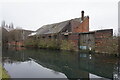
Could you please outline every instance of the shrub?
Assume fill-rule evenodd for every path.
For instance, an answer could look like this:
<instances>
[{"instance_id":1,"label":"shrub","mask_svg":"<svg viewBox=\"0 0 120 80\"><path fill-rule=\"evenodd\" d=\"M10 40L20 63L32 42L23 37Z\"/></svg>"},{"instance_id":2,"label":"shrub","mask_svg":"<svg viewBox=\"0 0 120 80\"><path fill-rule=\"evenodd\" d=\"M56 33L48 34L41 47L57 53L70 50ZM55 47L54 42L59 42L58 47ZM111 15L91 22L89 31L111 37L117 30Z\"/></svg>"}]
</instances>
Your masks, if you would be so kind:
<instances>
[{"instance_id":1,"label":"shrub","mask_svg":"<svg viewBox=\"0 0 120 80\"><path fill-rule=\"evenodd\" d=\"M33 39L27 39L26 41L25 39L24 46L29 47L37 47L38 45L37 46L37 41Z\"/></svg>"},{"instance_id":2,"label":"shrub","mask_svg":"<svg viewBox=\"0 0 120 80\"><path fill-rule=\"evenodd\" d=\"M60 49L64 50L68 50L75 51L75 46L73 42L69 40L70 41L66 40L62 40L60 47Z\"/></svg>"},{"instance_id":3,"label":"shrub","mask_svg":"<svg viewBox=\"0 0 120 80\"><path fill-rule=\"evenodd\" d=\"M41 48L47 48L47 44L45 40L41 39L38 41L38 47Z\"/></svg>"},{"instance_id":4,"label":"shrub","mask_svg":"<svg viewBox=\"0 0 120 80\"><path fill-rule=\"evenodd\" d=\"M50 39L46 40L40 39L40 41L38 43L38 47L41 48L56 49L59 49L59 45L58 40Z\"/></svg>"},{"instance_id":5,"label":"shrub","mask_svg":"<svg viewBox=\"0 0 120 80\"><path fill-rule=\"evenodd\" d=\"M70 41L66 40L62 40L52 39L38 39L40 40L36 39L27 39L25 42L25 46L28 47L33 47L44 48L51 49L55 49L68 50L75 51L75 47L73 42L69 40Z\"/></svg>"}]
</instances>

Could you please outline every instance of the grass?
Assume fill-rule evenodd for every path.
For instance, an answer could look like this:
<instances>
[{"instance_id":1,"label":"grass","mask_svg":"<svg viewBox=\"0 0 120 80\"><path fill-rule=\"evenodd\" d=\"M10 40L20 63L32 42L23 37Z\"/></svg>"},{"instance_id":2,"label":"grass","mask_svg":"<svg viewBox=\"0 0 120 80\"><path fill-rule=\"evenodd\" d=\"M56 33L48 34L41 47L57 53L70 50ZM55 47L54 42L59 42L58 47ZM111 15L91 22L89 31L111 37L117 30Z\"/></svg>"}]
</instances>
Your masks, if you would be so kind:
<instances>
[{"instance_id":1,"label":"grass","mask_svg":"<svg viewBox=\"0 0 120 80\"><path fill-rule=\"evenodd\" d=\"M65 50L76 51L75 45L72 41L68 40L64 40L50 39L38 39L40 40L34 39L27 39L24 43L26 44L23 46L27 47L31 47L40 48L52 49Z\"/></svg>"},{"instance_id":2,"label":"grass","mask_svg":"<svg viewBox=\"0 0 120 80\"><path fill-rule=\"evenodd\" d=\"M10 77L5 69L0 65L0 78L2 78L4 80L4 78L10 78Z\"/></svg>"}]
</instances>

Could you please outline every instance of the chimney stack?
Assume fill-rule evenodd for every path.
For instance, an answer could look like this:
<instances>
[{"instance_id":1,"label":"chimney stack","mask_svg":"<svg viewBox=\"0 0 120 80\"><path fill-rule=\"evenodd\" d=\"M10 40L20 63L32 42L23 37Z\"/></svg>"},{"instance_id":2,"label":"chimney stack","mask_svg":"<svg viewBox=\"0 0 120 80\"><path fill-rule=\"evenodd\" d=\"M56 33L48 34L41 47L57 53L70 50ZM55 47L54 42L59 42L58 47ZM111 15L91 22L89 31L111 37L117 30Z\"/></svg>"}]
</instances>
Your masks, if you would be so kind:
<instances>
[{"instance_id":1,"label":"chimney stack","mask_svg":"<svg viewBox=\"0 0 120 80\"><path fill-rule=\"evenodd\" d=\"M83 22L84 18L84 11L81 11L81 19Z\"/></svg>"}]
</instances>

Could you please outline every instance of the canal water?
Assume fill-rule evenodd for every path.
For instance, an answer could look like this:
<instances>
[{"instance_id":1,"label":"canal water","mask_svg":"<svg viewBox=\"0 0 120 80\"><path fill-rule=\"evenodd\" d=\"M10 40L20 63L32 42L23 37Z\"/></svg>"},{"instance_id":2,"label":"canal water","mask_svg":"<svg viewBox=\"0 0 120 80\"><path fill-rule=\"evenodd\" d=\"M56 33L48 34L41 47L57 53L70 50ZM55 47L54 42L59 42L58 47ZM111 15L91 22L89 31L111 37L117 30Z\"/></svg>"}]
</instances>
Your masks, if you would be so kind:
<instances>
[{"instance_id":1,"label":"canal water","mask_svg":"<svg viewBox=\"0 0 120 80\"><path fill-rule=\"evenodd\" d=\"M24 49L20 50L20 49L6 48L8 49L3 49L3 65L4 67L7 71L11 78L68 78L66 79L76 78L81 80L82 79L89 79L89 80L93 78L103 78L104 80L108 80L112 79L119 80L120 78L120 61L115 57L111 55L101 54L93 53L91 54L83 52L75 52L63 51L55 50L37 49Z\"/></svg>"}]
</instances>

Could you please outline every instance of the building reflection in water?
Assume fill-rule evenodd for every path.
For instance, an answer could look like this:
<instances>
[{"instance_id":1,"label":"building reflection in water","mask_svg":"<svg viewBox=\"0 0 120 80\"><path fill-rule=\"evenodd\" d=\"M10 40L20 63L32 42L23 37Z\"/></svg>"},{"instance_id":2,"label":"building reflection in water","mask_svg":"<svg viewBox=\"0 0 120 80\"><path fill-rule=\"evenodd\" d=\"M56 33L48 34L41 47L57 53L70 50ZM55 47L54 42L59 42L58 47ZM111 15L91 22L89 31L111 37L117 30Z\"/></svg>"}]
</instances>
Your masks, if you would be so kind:
<instances>
[{"instance_id":1,"label":"building reflection in water","mask_svg":"<svg viewBox=\"0 0 120 80\"><path fill-rule=\"evenodd\" d=\"M116 62L114 69L113 76L114 80L120 80L120 60L117 61L119 62Z\"/></svg>"}]
</instances>

